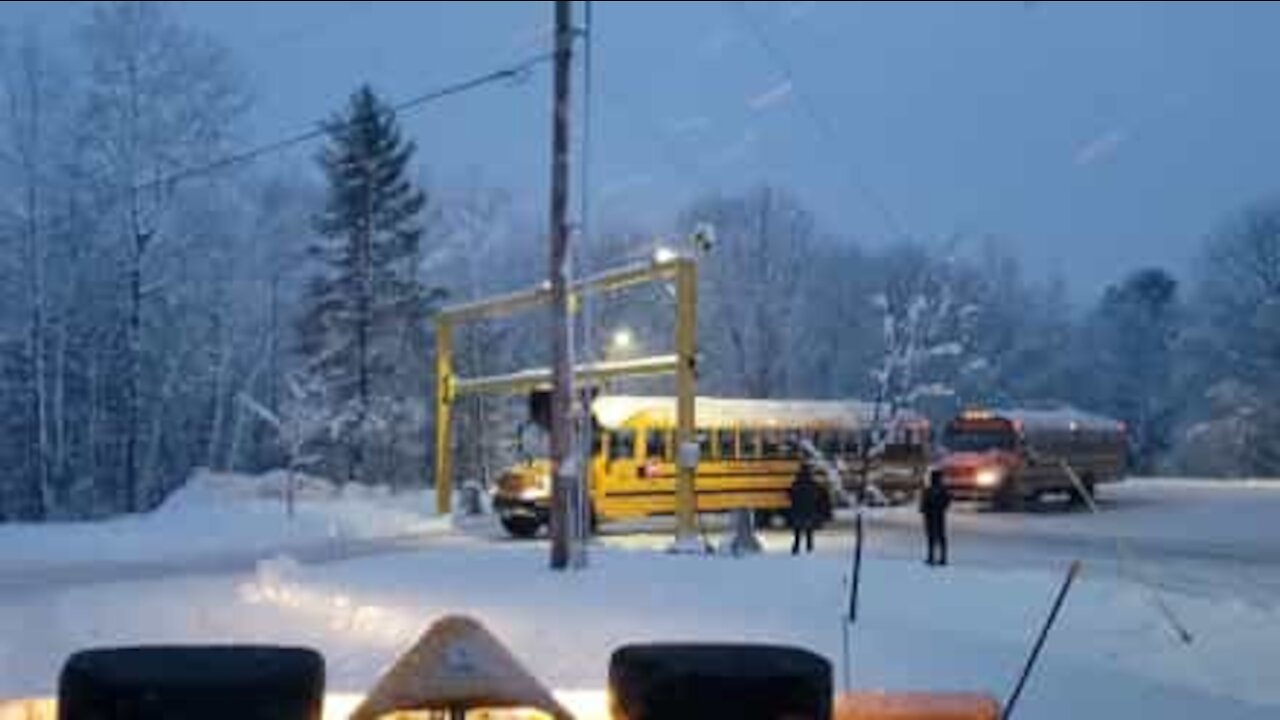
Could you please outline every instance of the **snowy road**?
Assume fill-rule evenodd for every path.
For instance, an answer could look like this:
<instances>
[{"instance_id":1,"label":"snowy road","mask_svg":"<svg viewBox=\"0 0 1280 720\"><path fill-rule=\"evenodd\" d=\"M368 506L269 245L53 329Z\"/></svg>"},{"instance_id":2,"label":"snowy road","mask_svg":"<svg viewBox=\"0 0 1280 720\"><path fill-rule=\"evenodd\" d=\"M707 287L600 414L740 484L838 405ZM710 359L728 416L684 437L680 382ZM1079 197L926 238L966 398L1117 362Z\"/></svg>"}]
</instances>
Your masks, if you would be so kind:
<instances>
[{"instance_id":1,"label":"snowy road","mask_svg":"<svg viewBox=\"0 0 1280 720\"><path fill-rule=\"evenodd\" d=\"M1084 560L1088 571L1130 577L1136 572L1162 589L1203 596L1227 596L1262 605L1280 604L1280 485L1152 480L1137 480L1105 488L1099 502L1102 514L1094 515L1053 502L1025 514L1000 514L961 504L951 516L952 562L986 568L1040 569L1063 567L1074 559ZM0 561L0 593L36 592L96 583L159 579L172 576L225 574L252 570L259 561L278 553L256 549L242 549L133 561L81 559L38 566L7 567ZM482 521L461 537L442 525L385 538L328 540L288 546L288 555L311 565L480 541L507 543L501 530ZM867 527L868 551L873 556L908 560L920 555L922 541L918 515L910 508L871 510ZM600 542L609 546L658 548L670 541L669 521L607 525ZM846 513L819 535L819 550L844 552L851 546L851 518ZM763 533L770 549L786 549L790 536L784 530ZM707 517L705 530L714 537L723 533L723 518ZM1127 566L1118 563L1117 538L1123 542Z\"/></svg>"},{"instance_id":2,"label":"snowy road","mask_svg":"<svg viewBox=\"0 0 1280 720\"><path fill-rule=\"evenodd\" d=\"M1136 480L1104 488L1099 498L1100 515L1053 500L1024 514L995 513L974 505L959 504L951 515L951 553L953 563L990 568L1043 569L1065 567L1071 560L1083 560L1088 572L1133 577L1136 573L1161 589L1208 597L1231 597L1262 605L1280 605L1280 484L1216 483L1170 480ZM923 539L919 516L912 507L869 510L867 525L868 550L873 556L903 559L922 557ZM642 524L607 530L607 542L623 546L658 546L669 540L666 531ZM845 552L852 544L852 519L846 512L818 536L819 549ZM769 548L786 549L791 537L785 530L764 532ZM706 528L711 535L722 532L723 522L712 520Z\"/></svg>"},{"instance_id":3,"label":"snowy road","mask_svg":"<svg viewBox=\"0 0 1280 720\"><path fill-rule=\"evenodd\" d=\"M1098 516L1057 503L1028 514L1004 515L964 507L953 515L953 553L957 561L993 566L1042 567L1047 563L1064 564L1073 559L1083 559L1092 571L1132 576L1140 575L1161 588L1195 595L1236 597L1256 604L1273 605L1280 600L1280 487L1229 483L1217 486L1173 481L1135 481L1105 490ZM919 520L913 512L895 512L879 517L874 525L876 548L887 555L911 557L920 552Z\"/></svg>"}]
</instances>

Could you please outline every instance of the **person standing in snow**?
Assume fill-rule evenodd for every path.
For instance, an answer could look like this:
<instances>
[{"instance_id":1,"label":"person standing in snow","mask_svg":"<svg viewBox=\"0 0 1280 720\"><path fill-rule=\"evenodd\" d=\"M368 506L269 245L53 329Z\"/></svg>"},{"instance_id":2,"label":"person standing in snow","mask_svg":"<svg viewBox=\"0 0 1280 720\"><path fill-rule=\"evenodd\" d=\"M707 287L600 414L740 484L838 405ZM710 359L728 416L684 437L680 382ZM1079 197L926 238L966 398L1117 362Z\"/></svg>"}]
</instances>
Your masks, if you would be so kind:
<instances>
[{"instance_id":1,"label":"person standing in snow","mask_svg":"<svg viewBox=\"0 0 1280 720\"><path fill-rule=\"evenodd\" d=\"M813 534L818 512L820 488L813 478L811 464L806 460L801 466L789 490L793 536L792 555L799 554L802 534L804 536L807 552L813 552Z\"/></svg>"},{"instance_id":2,"label":"person standing in snow","mask_svg":"<svg viewBox=\"0 0 1280 720\"><path fill-rule=\"evenodd\" d=\"M927 552L926 565L947 565L946 514L951 501L951 494L945 483L941 470L935 469L930 472L929 483L922 493L920 501L920 511L923 517L927 544Z\"/></svg>"}]
</instances>

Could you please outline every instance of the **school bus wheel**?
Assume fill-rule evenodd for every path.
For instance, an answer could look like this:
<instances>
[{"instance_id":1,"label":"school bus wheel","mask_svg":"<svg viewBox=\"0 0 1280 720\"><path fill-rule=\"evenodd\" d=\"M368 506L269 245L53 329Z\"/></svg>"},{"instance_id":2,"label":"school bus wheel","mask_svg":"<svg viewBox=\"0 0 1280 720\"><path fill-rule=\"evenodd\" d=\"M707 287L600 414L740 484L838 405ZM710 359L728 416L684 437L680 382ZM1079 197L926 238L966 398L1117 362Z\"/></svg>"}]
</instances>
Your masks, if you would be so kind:
<instances>
[{"instance_id":1,"label":"school bus wheel","mask_svg":"<svg viewBox=\"0 0 1280 720\"><path fill-rule=\"evenodd\" d=\"M502 517L501 522L504 529L511 535L518 538L532 538L537 534L542 524L537 518L520 516Z\"/></svg>"}]
</instances>

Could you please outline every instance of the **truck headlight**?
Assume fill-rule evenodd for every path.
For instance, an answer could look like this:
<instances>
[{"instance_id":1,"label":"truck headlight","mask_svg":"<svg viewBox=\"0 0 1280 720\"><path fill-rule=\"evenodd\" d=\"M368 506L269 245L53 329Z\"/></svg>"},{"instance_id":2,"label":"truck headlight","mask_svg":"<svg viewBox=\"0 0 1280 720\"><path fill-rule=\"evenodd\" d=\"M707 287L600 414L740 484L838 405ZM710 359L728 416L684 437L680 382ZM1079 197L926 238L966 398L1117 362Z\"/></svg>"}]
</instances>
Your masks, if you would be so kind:
<instances>
[{"instance_id":1,"label":"truck headlight","mask_svg":"<svg viewBox=\"0 0 1280 720\"><path fill-rule=\"evenodd\" d=\"M999 469L993 468L985 468L978 471L975 476L975 482L978 487L989 488L999 485L1003 479L1003 474Z\"/></svg>"},{"instance_id":2,"label":"truck headlight","mask_svg":"<svg viewBox=\"0 0 1280 720\"><path fill-rule=\"evenodd\" d=\"M551 480L549 475L543 474L532 478L518 493L521 500L535 500L547 497L550 493L550 488Z\"/></svg>"}]
</instances>

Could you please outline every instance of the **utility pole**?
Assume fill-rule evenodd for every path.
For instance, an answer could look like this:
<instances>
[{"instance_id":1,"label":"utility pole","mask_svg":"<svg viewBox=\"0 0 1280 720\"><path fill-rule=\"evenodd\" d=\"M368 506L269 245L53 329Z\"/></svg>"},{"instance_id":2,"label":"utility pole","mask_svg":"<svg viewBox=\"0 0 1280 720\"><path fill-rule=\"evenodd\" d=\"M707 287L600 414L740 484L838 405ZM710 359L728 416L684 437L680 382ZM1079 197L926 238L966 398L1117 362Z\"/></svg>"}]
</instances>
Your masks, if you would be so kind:
<instances>
[{"instance_id":1,"label":"utility pole","mask_svg":"<svg viewBox=\"0 0 1280 720\"><path fill-rule=\"evenodd\" d=\"M568 187L569 162L570 76L573 36L571 3L567 0L555 0L555 37L552 158L550 202L550 277L552 328L552 382L550 455L552 474L550 518L551 549L550 564L553 570L568 568L574 516L570 501L577 496L578 475L573 448L572 406L573 402L572 379L573 353L567 290L569 270Z\"/></svg>"}]
</instances>

